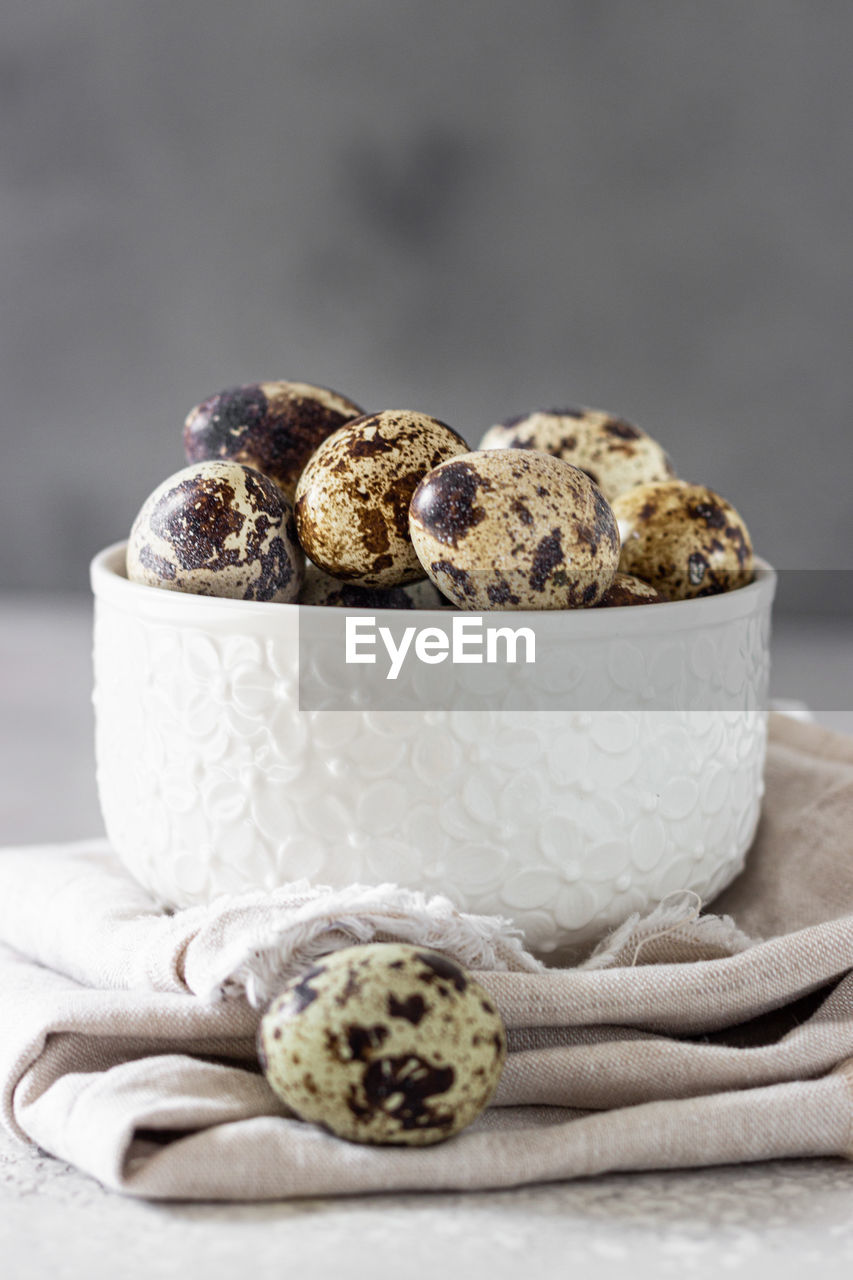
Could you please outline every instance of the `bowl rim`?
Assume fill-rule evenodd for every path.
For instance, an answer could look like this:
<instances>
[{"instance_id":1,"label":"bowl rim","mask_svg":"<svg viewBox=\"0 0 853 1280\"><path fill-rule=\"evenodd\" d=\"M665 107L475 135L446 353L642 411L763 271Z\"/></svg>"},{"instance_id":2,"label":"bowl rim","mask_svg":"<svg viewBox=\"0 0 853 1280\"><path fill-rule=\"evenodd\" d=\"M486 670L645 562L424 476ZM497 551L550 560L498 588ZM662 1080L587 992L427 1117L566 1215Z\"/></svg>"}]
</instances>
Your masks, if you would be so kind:
<instances>
[{"instance_id":1,"label":"bowl rim","mask_svg":"<svg viewBox=\"0 0 853 1280\"><path fill-rule=\"evenodd\" d=\"M449 617L476 616L518 626L535 622L538 627L570 629L580 636L643 634L712 628L758 612L769 611L776 591L777 573L768 562L756 557L756 574L752 583L731 592L646 606L613 606L608 608L526 611L426 609L405 610L405 617L442 621L446 628ZM201 627L218 619L260 625L262 621L297 619L308 609L313 616L330 611L341 614L341 606L249 601L179 592L128 581L124 570L127 541L110 544L95 555L90 564L90 581L94 596L130 612ZM348 607L347 612L399 620L401 610Z\"/></svg>"}]
</instances>

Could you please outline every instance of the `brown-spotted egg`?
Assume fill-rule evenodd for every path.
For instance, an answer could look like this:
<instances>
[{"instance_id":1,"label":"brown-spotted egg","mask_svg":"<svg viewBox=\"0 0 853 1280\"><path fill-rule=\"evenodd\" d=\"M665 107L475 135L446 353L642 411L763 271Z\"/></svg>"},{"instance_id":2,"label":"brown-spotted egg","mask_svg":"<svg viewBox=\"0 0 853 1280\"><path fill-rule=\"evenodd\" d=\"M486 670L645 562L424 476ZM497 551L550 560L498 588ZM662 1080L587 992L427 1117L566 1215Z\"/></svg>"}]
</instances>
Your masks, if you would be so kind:
<instances>
[{"instance_id":1,"label":"brown-spotted egg","mask_svg":"<svg viewBox=\"0 0 853 1280\"><path fill-rule=\"evenodd\" d=\"M486 1105L497 1084L507 1052L504 1025L490 996L459 965L440 953L407 944L376 943L344 949L324 957L286 987L261 1020L258 1055L271 1087L298 1117L321 1125L336 1135L356 1142L397 1145L428 1145L447 1139L473 1121Z\"/></svg>"},{"instance_id":2,"label":"brown-spotted egg","mask_svg":"<svg viewBox=\"0 0 853 1280\"><path fill-rule=\"evenodd\" d=\"M455 609L453 602L443 595L427 577L418 582L412 583L403 588L415 608L427 610L446 609Z\"/></svg>"},{"instance_id":3,"label":"brown-spotted egg","mask_svg":"<svg viewBox=\"0 0 853 1280\"><path fill-rule=\"evenodd\" d=\"M361 415L362 409L336 392L304 383L278 380L240 386L221 391L192 409L186 419L183 438L187 461L192 462L214 459L228 459L250 465L272 478L292 502L300 473L319 444L348 420Z\"/></svg>"},{"instance_id":4,"label":"brown-spotted egg","mask_svg":"<svg viewBox=\"0 0 853 1280\"><path fill-rule=\"evenodd\" d=\"M598 485L608 501L636 485L671 478L674 474L670 459L658 443L633 423L604 411L590 408L537 410L489 428L480 443L479 449L532 449L552 454L585 471Z\"/></svg>"},{"instance_id":5,"label":"brown-spotted egg","mask_svg":"<svg viewBox=\"0 0 853 1280\"><path fill-rule=\"evenodd\" d=\"M617 572L612 582L596 607L617 607L634 606L666 602L666 597L648 583L633 575Z\"/></svg>"},{"instance_id":6,"label":"brown-spotted egg","mask_svg":"<svg viewBox=\"0 0 853 1280\"><path fill-rule=\"evenodd\" d=\"M563 609L597 604L613 579L619 556L619 536L611 509L594 483L579 469L546 453L515 450L474 451L440 464L422 480L411 499L410 526L413 543L427 573L439 590L463 609Z\"/></svg>"},{"instance_id":7,"label":"brown-spotted egg","mask_svg":"<svg viewBox=\"0 0 853 1280\"><path fill-rule=\"evenodd\" d=\"M127 551L127 575L131 581L179 592L251 600L288 602L296 599L302 582L304 556L296 538L292 507L273 481L252 468L231 461L207 461L190 466L168 478L145 501L132 526Z\"/></svg>"},{"instance_id":8,"label":"brown-spotted egg","mask_svg":"<svg viewBox=\"0 0 853 1280\"><path fill-rule=\"evenodd\" d=\"M750 537L744 521L731 504L707 487L679 481L643 485L621 495L613 504L622 539L620 571L638 576L672 600L678 600L721 593L747 584L753 577L753 552Z\"/></svg>"},{"instance_id":9,"label":"brown-spotted egg","mask_svg":"<svg viewBox=\"0 0 853 1280\"><path fill-rule=\"evenodd\" d=\"M308 561L305 567L305 575L298 602L305 605L368 609L435 609L447 607L448 603L428 580L403 587L365 587L333 577Z\"/></svg>"},{"instance_id":10,"label":"brown-spotted egg","mask_svg":"<svg viewBox=\"0 0 853 1280\"><path fill-rule=\"evenodd\" d=\"M468 449L463 439L447 425L429 416L411 411L387 411L353 420L324 441L311 458L301 476L296 492L296 520L299 539L311 561L333 576L366 586L377 587L401 585L421 579L425 575L409 536L408 509L412 494L422 476L438 463Z\"/></svg>"}]
</instances>

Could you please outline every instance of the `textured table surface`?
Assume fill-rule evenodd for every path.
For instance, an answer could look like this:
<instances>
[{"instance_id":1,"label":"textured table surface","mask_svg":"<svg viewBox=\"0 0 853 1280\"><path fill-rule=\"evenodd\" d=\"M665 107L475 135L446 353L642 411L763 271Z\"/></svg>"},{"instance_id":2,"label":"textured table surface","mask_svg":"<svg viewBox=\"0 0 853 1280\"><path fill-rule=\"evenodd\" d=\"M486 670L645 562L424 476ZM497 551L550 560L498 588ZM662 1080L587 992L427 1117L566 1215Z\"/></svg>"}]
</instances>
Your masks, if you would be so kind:
<instances>
[{"instance_id":1,"label":"textured table surface","mask_svg":"<svg viewBox=\"0 0 853 1280\"><path fill-rule=\"evenodd\" d=\"M0 1273L9 1280L120 1276L122 1280L230 1276L241 1266L253 1277L305 1274L400 1280L432 1274L467 1277L570 1273L578 1268L591 1277L703 1276L800 1277L807 1266L820 1267L822 1276L848 1276L853 1268L853 1166L839 1161L803 1161L683 1172L609 1176L582 1182L484 1194L384 1197L241 1206L144 1204L114 1196L68 1166L0 1135ZM87 601L8 597L0 602L0 843L78 838L100 830L92 774L89 650L90 610ZM807 701L827 725L853 732L852 625L806 618L777 621L774 649L774 692Z\"/></svg>"}]
</instances>

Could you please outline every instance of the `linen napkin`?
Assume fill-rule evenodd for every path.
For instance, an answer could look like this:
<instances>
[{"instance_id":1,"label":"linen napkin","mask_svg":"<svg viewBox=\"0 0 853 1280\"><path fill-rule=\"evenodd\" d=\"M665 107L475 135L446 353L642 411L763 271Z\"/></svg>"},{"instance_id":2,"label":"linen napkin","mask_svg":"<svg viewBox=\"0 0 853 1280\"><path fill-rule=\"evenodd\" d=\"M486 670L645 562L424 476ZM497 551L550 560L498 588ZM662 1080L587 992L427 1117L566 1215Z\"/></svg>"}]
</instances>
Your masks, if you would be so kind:
<instances>
[{"instance_id":1,"label":"linen napkin","mask_svg":"<svg viewBox=\"0 0 853 1280\"><path fill-rule=\"evenodd\" d=\"M127 1194L155 1198L239 1200L400 1190L506 1187L615 1170L673 1167L809 1155L853 1155L853 739L776 716L771 721L763 817L744 872L703 916L691 894L675 895L644 919L633 917L584 963L573 969L545 970L527 954L506 922L458 913L450 903L386 886L331 892L303 884L168 915L158 911L103 844L0 853L0 1114L10 1130ZM290 1116L259 1074L253 1049L260 1006L287 974L322 952L372 938L408 940L443 949L474 970L495 999L509 1030L510 1054L492 1107L470 1128L443 1145L421 1150L350 1145Z\"/></svg>"}]
</instances>

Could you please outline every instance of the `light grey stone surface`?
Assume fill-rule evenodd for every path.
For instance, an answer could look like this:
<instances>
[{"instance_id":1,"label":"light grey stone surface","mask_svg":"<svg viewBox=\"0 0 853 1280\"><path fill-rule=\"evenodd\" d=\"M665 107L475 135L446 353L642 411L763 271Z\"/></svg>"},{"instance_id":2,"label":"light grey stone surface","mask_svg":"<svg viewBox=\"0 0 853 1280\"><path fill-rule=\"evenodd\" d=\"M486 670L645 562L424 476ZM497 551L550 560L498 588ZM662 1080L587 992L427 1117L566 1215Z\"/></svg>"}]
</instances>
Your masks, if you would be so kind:
<instances>
[{"instance_id":1,"label":"light grey stone surface","mask_svg":"<svg viewBox=\"0 0 853 1280\"><path fill-rule=\"evenodd\" d=\"M136 1202L111 1195L69 1167L38 1152L15 1148L0 1134L0 1248L6 1280L98 1280L119 1275L122 1280L230 1280L236 1273L266 1280L295 1275L330 1280L420 1280L441 1275L451 1280L515 1280L528 1276L575 1276L601 1280L748 1277L753 1280L800 1280L806 1268L815 1268L828 1280L849 1276L853 1262L853 1221L849 1212L853 1167L839 1161L804 1161L681 1172L609 1176L578 1182L497 1193L414 1195L247 1205L161 1205Z\"/></svg>"},{"instance_id":2,"label":"light grey stone surface","mask_svg":"<svg viewBox=\"0 0 853 1280\"><path fill-rule=\"evenodd\" d=\"M124 535L145 494L182 463L178 432L188 407L223 386L267 376L327 381L372 409L407 406L435 413L474 441L492 420L535 406L582 401L634 416L670 449L682 475L718 488L741 509L763 554L780 567L845 566L853 538L850 339L853 328L853 262L848 225L853 183L849 66L853 5L795 0L719 0L713 4L639 4L634 0L474 0L400 4L390 0L249 0L211 10L204 0L152 5L148 0L14 0L4 7L0 126L4 133L0 283L7 305L0 316L3 453L0 585L85 589L85 560L99 547Z\"/></svg>"}]
</instances>

